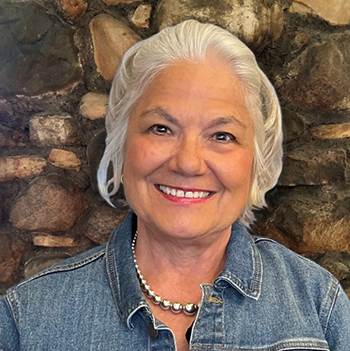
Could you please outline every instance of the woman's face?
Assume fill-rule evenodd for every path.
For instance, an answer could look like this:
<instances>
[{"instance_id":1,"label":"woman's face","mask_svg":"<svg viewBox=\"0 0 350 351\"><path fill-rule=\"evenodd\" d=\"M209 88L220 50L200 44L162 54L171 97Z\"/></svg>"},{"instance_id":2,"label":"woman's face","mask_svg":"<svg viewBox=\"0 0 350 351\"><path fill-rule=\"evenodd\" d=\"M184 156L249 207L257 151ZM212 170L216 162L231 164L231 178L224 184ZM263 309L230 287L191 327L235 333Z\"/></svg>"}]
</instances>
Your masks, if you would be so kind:
<instances>
[{"instance_id":1,"label":"woman's face","mask_svg":"<svg viewBox=\"0 0 350 351\"><path fill-rule=\"evenodd\" d=\"M165 69L152 81L136 104L130 116L125 151L125 160L123 169L126 198L138 217L138 227L160 232L179 238L193 238L203 235L219 234L230 230L231 225L242 213L248 200L252 174L253 154L253 125L246 106L242 84L233 74L229 66L214 55L209 55L203 63L179 62Z\"/></svg>"}]
</instances>

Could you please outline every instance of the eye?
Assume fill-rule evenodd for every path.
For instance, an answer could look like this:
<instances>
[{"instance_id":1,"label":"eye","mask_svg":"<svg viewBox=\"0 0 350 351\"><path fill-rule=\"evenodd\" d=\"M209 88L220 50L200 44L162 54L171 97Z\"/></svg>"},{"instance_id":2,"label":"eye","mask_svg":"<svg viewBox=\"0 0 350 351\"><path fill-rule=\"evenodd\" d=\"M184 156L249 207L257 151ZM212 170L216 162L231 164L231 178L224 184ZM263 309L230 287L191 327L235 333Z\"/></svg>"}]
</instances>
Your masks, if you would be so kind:
<instances>
[{"instance_id":1,"label":"eye","mask_svg":"<svg viewBox=\"0 0 350 351\"><path fill-rule=\"evenodd\" d=\"M227 132L218 132L213 135L214 140L222 143L226 143L235 142L237 141L236 137L232 134Z\"/></svg>"},{"instance_id":2,"label":"eye","mask_svg":"<svg viewBox=\"0 0 350 351\"><path fill-rule=\"evenodd\" d=\"M169 135L171 134L171 130L166 126L159 124L154 124L156 125L152 125L149 129L149 131L157 135L164 135L168 134Z\"/></svg>"}]
</instances>

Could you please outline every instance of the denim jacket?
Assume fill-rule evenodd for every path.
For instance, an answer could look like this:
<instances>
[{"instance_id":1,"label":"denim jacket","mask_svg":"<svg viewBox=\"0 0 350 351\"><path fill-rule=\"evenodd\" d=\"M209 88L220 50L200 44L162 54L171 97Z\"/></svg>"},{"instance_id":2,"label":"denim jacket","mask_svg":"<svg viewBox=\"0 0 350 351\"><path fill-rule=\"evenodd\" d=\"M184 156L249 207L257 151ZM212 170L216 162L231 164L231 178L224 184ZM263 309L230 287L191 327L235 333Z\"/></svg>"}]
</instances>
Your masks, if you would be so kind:
<instances>
[{"instance_id":1,"label":"denim jacket","mask_svg":"<svg viewBox=\"0 0 350 351\"><path fill-rule=\"evenodd\" d=\"M298 255L272 240L251 236L244 227L237 223L232 226L232 234L227 250L226 267L213 283L203 283L201 304L192 328L190 340L190 350L223 351L297 351L313 350L350 351L350 301L333 276L328 272L309 260ZM0 301L0 350L78 350L167 351L176 350L174 336L168 327L154 318L140 288L136 274L131 251L131 239L134 232L133 221L134 216L131 212L126 219L112 234L108 243L65 261L11 288Z\"/></svg>"}]
</instances>

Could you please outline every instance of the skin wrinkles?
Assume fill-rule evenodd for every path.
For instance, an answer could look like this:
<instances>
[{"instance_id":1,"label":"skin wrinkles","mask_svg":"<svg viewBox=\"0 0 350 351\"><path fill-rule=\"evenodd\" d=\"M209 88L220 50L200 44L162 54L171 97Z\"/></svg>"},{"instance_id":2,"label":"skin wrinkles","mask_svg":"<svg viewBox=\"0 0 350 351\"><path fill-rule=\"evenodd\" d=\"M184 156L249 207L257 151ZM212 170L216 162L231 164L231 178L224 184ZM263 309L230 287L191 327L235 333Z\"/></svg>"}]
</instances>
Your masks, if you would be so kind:
<instances>
[{"instance_id":1,"label":"skin wrinkles","mask_svg":"<svg viewBox=\"0 0 350 351\"><path fill-rule=\"evenodd\" d=\"M179 62L161 71L148 86L132 110L128 126L123 169L125 194L129 204L136 214L139 234L136 249L138 263L142 272L154 291L166 299L183 302L199 302L201 297L200 284L213 281L224 267L225 251L231 232L231 226L242 214L248 200L252 174L254 129L245 101L245 90L238 78L232 72L231 67L214 55L209 55L202 63ZM194 318L180 314L175 316L154 305L150 305L155 317L168 325L175 333L179 350L186 350L185 331ZM215 193L201 202L185 202L169 201L156 186L160 184L176 188L195 189L207 189ZM231 133L235 138L227 137Z\"/></svg>"},{"instance_id":2,"label":"skin wrinkles","mask_svg":"<svg viewBox=\"0 0 350 351\"><path fill-rule=\"evenodd\" d=\"M180 125L180 121L175 117L173 116L168 112L167 112L165 108L160 106L151 109L144 112L139 116L141 117L145 117L155 115L157 115L174 124L179 125ZM218 117L211 122L208 126L208 128L217 127L215 126L225 125L233 123L241 127L242 128L246 129L247 127L245 124L236 117L231 115L232 116L226 116Z\"/></svg>"}]
</instances>

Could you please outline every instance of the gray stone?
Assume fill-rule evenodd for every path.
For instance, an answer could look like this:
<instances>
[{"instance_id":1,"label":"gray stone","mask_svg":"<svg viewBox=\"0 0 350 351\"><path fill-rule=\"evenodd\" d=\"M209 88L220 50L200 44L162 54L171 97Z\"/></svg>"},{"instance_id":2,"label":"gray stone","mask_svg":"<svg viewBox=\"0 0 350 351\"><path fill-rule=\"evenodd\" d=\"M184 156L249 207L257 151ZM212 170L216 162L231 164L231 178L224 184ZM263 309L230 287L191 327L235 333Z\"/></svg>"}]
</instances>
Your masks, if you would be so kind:
<instances>
[{"instance_id":1,"label":"gray stone","mask_svg":"<svg viewBox=\"0 0 350 351\"><path fill-rule=\"evenodd\" d=\"M82 214L86 206L84 196L81 192L76 190L74 186L66 179L64 184L60 176L50 175L45 177L40 177L31 182L28 186L15 202L10 212L10 222L17 228L23 230L36 231L63 232L71 228Z\"/></svg>"},{"instance_id":2,"label":"gray stone","mask_svg":"<svg viewBox=\"0 0 350 351\"><path fill-rule=\"evenodd\" d=\"M8 148L21 147L25 146L26 136L24 133L19 130L15 130L6 128L0 125L0 148ZM0 112L0 121L1 119L1 110Z\"/></svg>"},{"instance_id":3,"label":"gray stone","mask_svg":"<svg viewBox=\"0 0 350 351\"><path fill-rule=\"evenodd\" d=\"M283 167L283 170L279 180L280 185L294 186L297 185L315 185L330 184L341 181L345 181L346 177L347 157L346 150L338 148L332 149L324 149L310 145L303 145L286 154Z\"/></svg>"},{"instance_id":4,"label":"gray stone","mask_svg":"<svg viewBox=\"0 0 350 351\"><path fill-rule=\"evenodd\" d=\"M76 51L72 38L73 33L71 28L63 24L56 16L48 15L45 9L31 1L17 3L5 0L0 3L0 95L4 96L17 94L32 95L37 95L58 89L65 88L74 84L81 79L81 70Z\"/></svg>"},{"instance_id":5,"label":"gray stone","mask_svg":"<svg viewBox=\"0 0 350 351\"><path fill-rule=\"evenodd\" d=\"M282 97L286 101L304 109L322 111L345 110L350 111L350 99L349 95L350 87L350 81L348 77L350 74L350 30L343 33L329 34L325 40L321 42L308 47L295 59L287 65L285 74L281 74L276 77L276 83Z\"/></svg>"},{"instance_id":6,"label":"gray stone","mask_svg":"<svg viewBox=\"0 0 350 351\"><path fill-rule=\"evenodd\" d=\"M216 24L226 29L235 34L252 47L261 49L267 44L278 39L282 33L283 25L283 12L281 2L277 1L270 2L257 0L223 0L219 1L201 0L180 0L176 1L170 0L161 0L157 6L156 15L156 23L160 29L172 25L176 24L190 18L196 19L202 22L208 22Z\"/></svg>"},{"instance_id":7,"label":"gray stone","mask_svg":"<svg viewBox=\"0 0 350 351\"><path fill-rule=\"evenodd\" d=\"M79 142L78 129L76 124L74 120L71 116L65 115L66 116L58 115L35 115L30 121L30 139L32 143L42 146L47 146L70 145L76 144Z\"/></svg>"}]
</instances>

